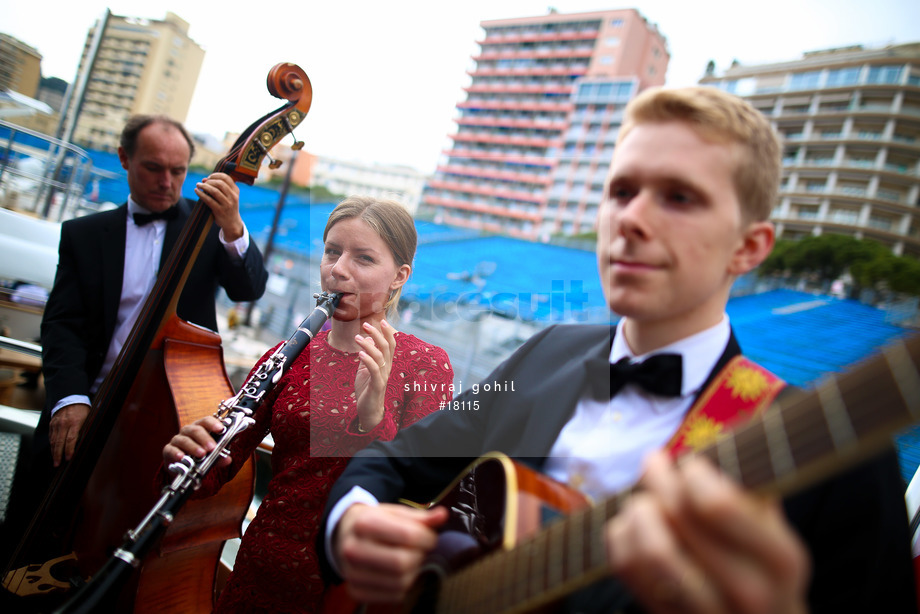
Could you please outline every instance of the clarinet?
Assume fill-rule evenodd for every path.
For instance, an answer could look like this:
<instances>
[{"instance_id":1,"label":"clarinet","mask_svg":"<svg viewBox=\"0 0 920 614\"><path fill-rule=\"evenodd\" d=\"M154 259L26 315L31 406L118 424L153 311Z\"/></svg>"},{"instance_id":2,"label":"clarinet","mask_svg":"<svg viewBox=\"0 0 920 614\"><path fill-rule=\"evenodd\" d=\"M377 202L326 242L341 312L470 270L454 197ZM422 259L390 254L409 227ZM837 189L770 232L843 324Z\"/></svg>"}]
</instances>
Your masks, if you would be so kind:
<instances>
[{"instance_id":1,"label":"clarinet","mask_svg":"<svg viewBox=\"0 0 920 614\"><path fill-rule=\"evenodd\" d=\"M270 392L336 309L342 294L324 292L312 295L318 300L315 308L287 341L258 366L236 395L220 402L214 416L221 421L224 430L214 434L217 446L200 460L186 455L179 461L169 465L168 470L176 476L171 483L164 488L160 498L136 528L128 531L121 547L117 548L99 572L56 612L60 614L86 613L97 612L109 600L117 597L119 587L140 564L144 557L163 535L175 516L194 491L198 489L204 476L222 458L229 456L228 447L236 436L255 422L253 414L261 405L266 394Z\"/></svg>"}]
</instances>

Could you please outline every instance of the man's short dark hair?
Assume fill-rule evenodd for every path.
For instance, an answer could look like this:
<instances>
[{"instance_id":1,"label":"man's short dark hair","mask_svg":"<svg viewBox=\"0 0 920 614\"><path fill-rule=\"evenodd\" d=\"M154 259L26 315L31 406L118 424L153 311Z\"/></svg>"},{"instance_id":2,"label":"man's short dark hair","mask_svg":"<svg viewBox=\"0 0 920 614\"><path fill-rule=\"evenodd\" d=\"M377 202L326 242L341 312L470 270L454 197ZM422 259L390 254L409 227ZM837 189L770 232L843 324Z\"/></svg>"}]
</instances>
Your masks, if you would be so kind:
<instances>
[{"instance_id":1,"label":"man's short dark hair","mask_svg":"<svg viewBox=\"0 0 920 614\"><path fill-rule=\"evenodd\" d=\"M183 125L179 122L165 115L154 115L140 114L131 116L126 123L121 134L120 141L120 146L126 153L128 157L132 157L137 148L137 142L139 134L146 127L153 124L164 124L176 128L183 136L188 143L190 152L189 159L193 157L195 150L194 142L191 136Z\"/></svg>"}]
</instances>

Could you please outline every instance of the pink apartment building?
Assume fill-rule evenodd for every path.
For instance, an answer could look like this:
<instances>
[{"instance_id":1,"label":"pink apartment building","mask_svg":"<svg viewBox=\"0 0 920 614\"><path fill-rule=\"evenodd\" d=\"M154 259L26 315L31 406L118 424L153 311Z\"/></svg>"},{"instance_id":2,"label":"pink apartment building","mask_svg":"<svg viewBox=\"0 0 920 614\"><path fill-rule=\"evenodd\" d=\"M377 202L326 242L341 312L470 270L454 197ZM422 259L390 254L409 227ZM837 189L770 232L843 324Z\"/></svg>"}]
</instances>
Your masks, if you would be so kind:
<instances>
[{"instance_id":1,"label":"pink apartment building","mask_svg":"<svg viewBox=\"0 0 920 614\"><path fill-rule=\"evenodd\" d=\"M484 21L481 25L485 32L475 63L465 101L458 103L457 132L450 137L453 142L424 191L420 210L438 222L533 240L547 240L554 235L573 235L593 231L603 185L625 104L645 87L663 85L669 57L665 37L635 9L568 14L551 13L543 16Z\"/></svg>"}]
</instances>

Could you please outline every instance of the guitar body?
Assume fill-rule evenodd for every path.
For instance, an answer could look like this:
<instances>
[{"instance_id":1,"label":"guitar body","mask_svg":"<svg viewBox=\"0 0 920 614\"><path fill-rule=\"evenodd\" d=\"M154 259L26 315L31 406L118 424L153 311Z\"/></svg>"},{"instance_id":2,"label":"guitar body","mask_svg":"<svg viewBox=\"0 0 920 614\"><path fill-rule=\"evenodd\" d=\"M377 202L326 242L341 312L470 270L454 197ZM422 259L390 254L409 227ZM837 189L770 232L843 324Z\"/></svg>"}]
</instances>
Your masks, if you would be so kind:
<instances>
[{"instance_id":1,"label":"guitar body","mask_svg":"<svg viewBox=\"0 0 920 614\"><path fill-rule=\"evenodd\" d=\"M363 612L381 614L434 611L441 580L494 551L507 551L515 548L524 540L538 533L548 522L588 506L590 502L586 496L500 454L495 453L483 456L470 465L445 491L429 504L408 503L415 507L426 508L442 506L449 510L448 520L440 529L437 545L425 562L418 581L405 602L391 605L362 605L348 597L346 585L333 586L326 593L323 610L324 614L341 614L349 612Z\"/></svg>"}]
</instances>

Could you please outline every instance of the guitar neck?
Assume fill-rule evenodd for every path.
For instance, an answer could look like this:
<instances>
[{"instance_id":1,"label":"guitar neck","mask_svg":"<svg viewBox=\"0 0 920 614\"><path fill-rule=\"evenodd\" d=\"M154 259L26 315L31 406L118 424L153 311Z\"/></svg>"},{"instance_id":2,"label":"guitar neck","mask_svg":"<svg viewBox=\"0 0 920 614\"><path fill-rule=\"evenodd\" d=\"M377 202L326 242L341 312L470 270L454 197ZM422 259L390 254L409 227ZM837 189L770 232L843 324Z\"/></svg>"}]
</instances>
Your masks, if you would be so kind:
<instances>
[{"instance_id":1,"label":"guitar neck","mask_svg":"<svg viewBox=\"0 0 920 614\"><path fill-rule=\"evenodd\" d=\"M899 340L841 376L827 376L817 387L780 400L757 420L753 420L701 452L722 470L748 489L760 493L782 496L792 493L851 466L890 445L892 434L920 419L920 335L907 340Z\"/></svg>"},{"instance_id":2,"label":"guitar neck","mask_svg":"<svg viewBox=\"0 0 920 614\"><path fill-rule=\"evenodd\" d=\"M830 376L814 389L788 396L759 416L700 452L748 490L778 496L789 494L853 465L889 445L891 434L920 419L920 334L898 342L839 377ZM629 490L566 516L510 550L494 552L444 580L438 602L438 612L523 612L545 605L609 574L603 533L606 522L616 514L633 491Z\"/></svg>"}]
</instances>

